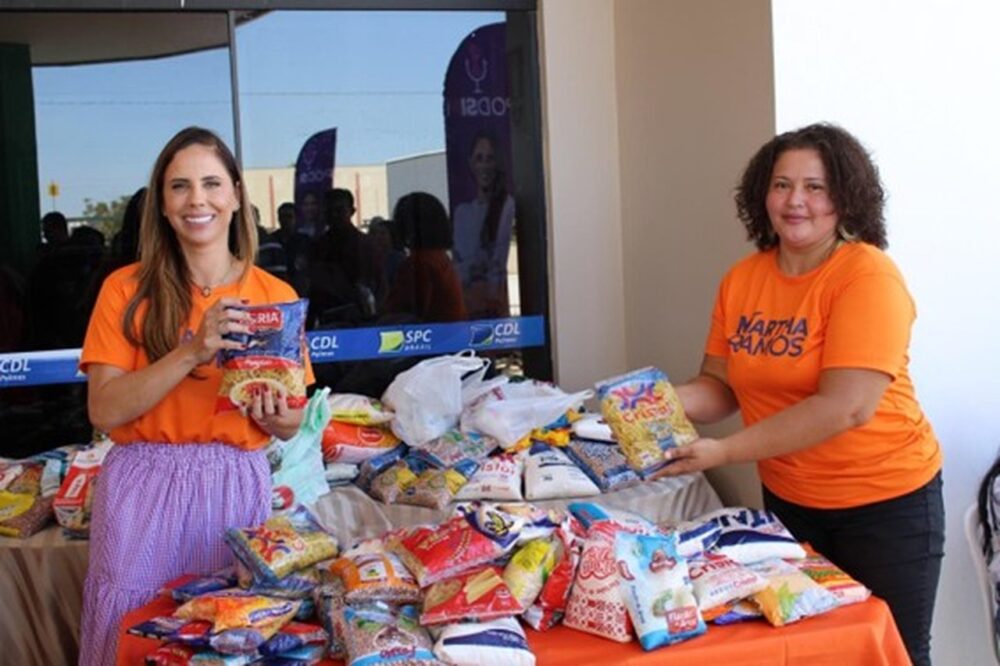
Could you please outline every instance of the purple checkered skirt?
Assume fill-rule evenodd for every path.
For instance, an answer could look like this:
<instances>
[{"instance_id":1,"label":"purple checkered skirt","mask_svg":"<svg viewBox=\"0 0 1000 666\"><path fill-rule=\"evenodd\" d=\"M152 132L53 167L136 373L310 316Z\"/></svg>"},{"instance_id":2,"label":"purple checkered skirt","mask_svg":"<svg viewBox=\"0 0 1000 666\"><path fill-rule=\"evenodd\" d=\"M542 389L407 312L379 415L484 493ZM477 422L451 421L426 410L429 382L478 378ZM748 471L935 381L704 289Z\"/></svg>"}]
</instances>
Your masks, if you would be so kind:
<instances>
[{"instance_id":1,"label":"purple checkered skirt","mask_svg":"<svg viewBox=\"0 0 1000 666\"><path fill-rule=\"evenodd\" d=\"M183 574L206 574L230 564L233 558L222 538L225 528L258 525L269 517L271 502L271 483L268 462L263 451L248 452L222 444L141 444L113 447L108 454L97 481L91 522L89 564L85 585L81 627L80 666L103 666L115 663L119 624L125 613L151 601L163 584Z\"/></svg>"}]
</instances>

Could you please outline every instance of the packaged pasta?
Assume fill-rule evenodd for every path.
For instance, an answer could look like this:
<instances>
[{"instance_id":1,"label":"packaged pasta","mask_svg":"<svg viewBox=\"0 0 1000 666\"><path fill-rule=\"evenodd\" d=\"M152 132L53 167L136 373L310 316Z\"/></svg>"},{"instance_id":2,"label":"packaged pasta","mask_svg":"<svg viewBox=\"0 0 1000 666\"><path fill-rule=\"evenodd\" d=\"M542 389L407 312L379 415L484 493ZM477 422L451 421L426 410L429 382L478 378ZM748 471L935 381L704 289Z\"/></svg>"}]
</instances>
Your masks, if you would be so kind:
<instances>
[{"instance_id":1,"label":"packaged pasta","mask_svg":"<svg viewBox=\"0 0 1000 666\"><path fill-rule=\"evenodd\" d=\"M768 621L775 626L782 626L799 620L805 617L821 614L835 608L838 604L837 598L829 591L817 583L790 563L777 558L771 558L751 565L749 567L767 580L767 586L752 597Z\"/></svg>"},{"instance_id":2,"label":"packaged pasta","mask_svg":"<svg viewBox=\"0 0 1000 666\"><path fill-rule=\"evenodd\" d=\"M699 435L684 413L679 400L665 373L658 369L648 367L597 383L597 389L603 417L611 428L629 464L635 471L647 476L655 474L667 464L663 451L694 441Z\"/></svg>"},{"instance_id":3,"label":"packaged pasta","mask_svg":"<svg viewBox=\"0 0 1000 666\"><path fill-rule=\"evenodd\" d=\"M305 324L308 300L302 299L294 302L242 307L250 316L250 334L228 333L225 338L244 344L244 349L224 349L220 351L223 373L216 405L216 412L244 409L252 402L256 392L265 388L286 399L289 407L295 409L304 407L306 403L305 370L306 347Z\"/></svg>"},{"instance_id":4,"label":"packaged pasta","mask_svg":"<svg viewBox=\"0 0 1000 666\"><path fill-rule=\"evenodd\" d=\"M461 461L453 466L446 469L429 469L420 473L415 481L404 490L396 499L397 503L428 507L435 509L440 509L448 505L477 469L479 463L469 459Z\"/></svg>"},{"instance_id":5,"label":"packaged pasta","mask_svg":"<svg viewBox=\"0 0 1000 666\"><path fill-rule=\"evenodd\" d=\"M304 506L299 506L288 514L270 519L261 526L250 528L229 528L223 536L239 561L251 571L256 584L276 585L283 578L292 572L336 555L338 551L337 542Z\"/></svg>"},{"instance_id":6,"label":"packaged pasta","mask_svg":"<svg viewBox=\"0 0 1000 666\"><path fill-rule=\"evenodd\" d=\"M418 477L410 468L406 460L398 460L373 479L368 492L371 497L387 504L395 503L404 490L416 482Z\"/></svg>"},{"instance_id":7,"label":"packaged pasta","mask_svg":"<svg viewBox=\"0 0 1000 666\"><path fill-rule=\"evenodd\" d=\"M794 560L790 562L810 578L832 593L837 599L839 605L847 605L864 601L871 595L871 591L861 583L854 579L822 555L807 549L807 557L800 560Z\"/></svg>"},{"instance_id":8,"label":"packaged pasta","mask_svg":"<svg viewBox=\"0 0 1000 666\"><path fill-rule=\"evenodd\" d=\"M628 464L620 448L613 444L577 439L572 439L564 451L590 479L605 493L630 487L641 482L641 478Z\"/></svg>"},{"instance_id":9,"label":"packaged pasta","mask_svg":"<svg viewBox=\"0 0 1000 666\"><path fill-rule=\"evenodd\" d=\"M497 567L488 566L467 571L452 578L433 583L426 591L420 621L423 626L464 621L485 621L502 617L509 617L520 613L525 609L511 593L501 574L501 570Z\"/></svg>"}]
</instances>

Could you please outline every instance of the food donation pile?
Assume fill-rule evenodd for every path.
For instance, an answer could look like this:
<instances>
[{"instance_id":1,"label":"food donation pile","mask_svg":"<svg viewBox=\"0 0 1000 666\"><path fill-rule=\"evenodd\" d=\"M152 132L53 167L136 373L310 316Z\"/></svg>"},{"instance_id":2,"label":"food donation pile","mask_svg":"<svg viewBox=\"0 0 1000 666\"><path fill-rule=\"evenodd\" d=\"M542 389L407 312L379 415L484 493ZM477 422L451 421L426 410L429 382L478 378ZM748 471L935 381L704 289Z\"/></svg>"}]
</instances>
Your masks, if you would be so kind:
<instances>
[{"instance_id":1,"label":"food donation pile","mask_svg":"<svg viewBox=\"0 0 1000 666\"><path fill-rule=\"evenodd\" d=\"M172 615L153 618L128 629L130 633L159 639L163 644L147 656L147 664L311 664L329 655L353 666L380 664L535 664L524 627L543 632L558 624L623 643L637 637L644 650L656 649L703 634L709 625L756 620L779 626L866 599L870 592L823 557L802 547L770 513L744 508L724 508L683 524L657 525L627 512L611 511L591 502L572 503L568 511L544 510L527 503L458 503L451 517L439 523L392 531L339 552L336 540L301 506L254 528L228 530L226 540L235 555L235 566L207 577L183 579L166 591L180 604Z\"/></svg>"}]
</instances>

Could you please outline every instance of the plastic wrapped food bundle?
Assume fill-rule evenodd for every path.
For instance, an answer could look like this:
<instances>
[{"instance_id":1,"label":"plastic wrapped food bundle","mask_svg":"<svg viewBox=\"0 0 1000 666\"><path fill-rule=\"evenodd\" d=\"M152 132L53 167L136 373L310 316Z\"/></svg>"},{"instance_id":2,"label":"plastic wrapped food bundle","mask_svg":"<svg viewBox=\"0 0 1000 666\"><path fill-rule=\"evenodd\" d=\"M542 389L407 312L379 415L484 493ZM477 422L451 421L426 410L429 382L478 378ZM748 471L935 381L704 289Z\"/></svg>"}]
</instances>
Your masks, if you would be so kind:
<instances>
[{"instance_id":1,"label":"plastic wrapped food bundle","mask_svg":"<svg viewBox=\"0 0 1000 666\"><path fill-rule=\"evenodd\" d=\"M217 412L248 408L256 391L266 387L274 393L285 397L290 408L302 408L306 403L305 370L305 322L308 300L302 299L294 302L242 307L251 317L250 334L228 333L225 338L243 343L244 348L239 350L223 349L220 353L223 371L216 407Z\"/></svg>"},{"instance_id":2,"label":"plastic wrapped food bundle","mask_svg":"<svg viewBox=\"0 0 1000 666\"><path fill-rule=\"evenodd\" d=\"M333 536L326 532L313 515L303 505L288 514L270 519L261 526L250 528L229 528L224 537L239 561L251 571L256 584L276 585L283 578L294 571L337 555L338 549L336 541Z\"/></svg>"},{"instance_id":3,"label":"plastic wrapped food bundle","mask_svg":"<svg viewBox=\"0 0 1000 666\"><path fill-rule=\"evenodd\" d=\"M678 554L676 533L661 535L638 535L619 532L615 538L615 551L622 595L643 649L650 650L694 637L706 632L706 627L700 613L688 576L687 562Z\"/></svg>"},{"instance_id":4,"label":"plastic wrapped food bundle","mask_svg":"<svg viewBox=\"0 0 1000 666\"><path fill-rule=\"evenodd\" d=\"M630 466L645 476L654 475L668 463L662 453L667 449L697 440L698 434L686 416L674 389L664 372L655 368L648 367L599 382L597 388L603 417L611 428Z\"/></svg>"}]
</instances>

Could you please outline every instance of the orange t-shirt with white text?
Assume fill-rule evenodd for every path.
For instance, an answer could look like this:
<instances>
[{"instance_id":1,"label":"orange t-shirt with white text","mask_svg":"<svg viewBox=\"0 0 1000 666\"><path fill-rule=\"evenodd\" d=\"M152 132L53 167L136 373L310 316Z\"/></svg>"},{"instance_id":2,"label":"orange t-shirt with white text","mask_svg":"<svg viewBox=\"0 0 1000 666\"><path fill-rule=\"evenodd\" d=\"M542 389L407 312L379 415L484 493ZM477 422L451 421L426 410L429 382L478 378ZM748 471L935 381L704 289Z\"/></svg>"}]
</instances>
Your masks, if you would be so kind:
<instances>
[{"instance_id":1,"label":"orange t-shirt with white text","mask_svg":"<svg viewBox=\"0 0 1000 666\"><path fill-rule=\"evenodd\" d=\"M237 410L215 414L217 396L223 371L215 361L197 367L198 378L187 376L157 404L138 418L107 433L116 444L139 442L168 443L223 443L247 450L262 448L271 437ZM82 349L80 367L84 373L91 363L107 364L127 371L134 371L149 366L145 350L128 343L121 325L127 305L137 289L136 275L139 264L132 264L110 274L103 284L91 317ZM298 296L291 286L257 267L253 267L240 282L216 288L208 298L198 289L192 287L192 310L182 338L197 331L206 310L222 297L248 299L250 306L298 300ZM315 381L306 348L305 357L307 386ZM144 303L137 309L136 322L140 329L148 305Z\"/></svg>"},{"instance_id":2,"label":"orange t-shirt with white text","mask_svg":"<svg viewBox=\"0 0 1000 666\"><path fill-rule=\"evenodd\" d=\"M837 249L824 264L804 275L788 276L779 271L775 249L755 253L737 263L721 281L705 353L726 359L728 381L738 401L744 423L749 426L803 400L817 391L821 370L839 368L875 369L893 378L869 422L805 449L758 462L761 480L770 491L788 501L814 508L847 508L898 497L926 485L940 469L942 460L939 444L918 403L908 371L910 331L917 312L897 267L882 251L865 243L849 243Z\"/></svg>"}]
</instances>

